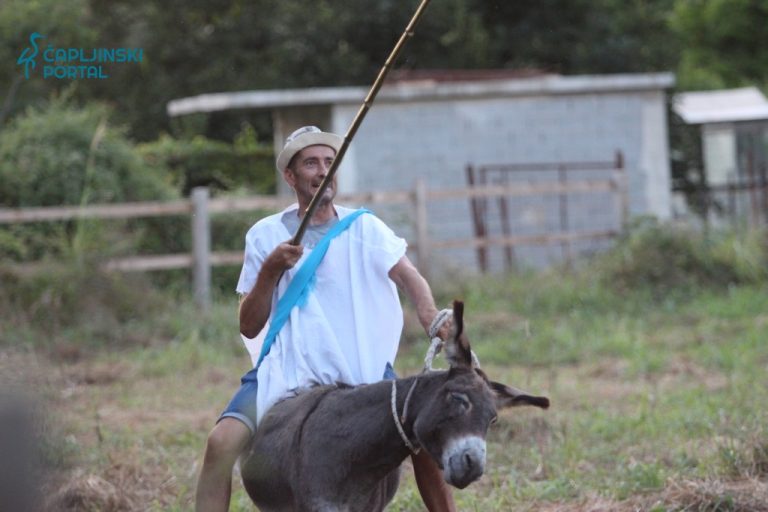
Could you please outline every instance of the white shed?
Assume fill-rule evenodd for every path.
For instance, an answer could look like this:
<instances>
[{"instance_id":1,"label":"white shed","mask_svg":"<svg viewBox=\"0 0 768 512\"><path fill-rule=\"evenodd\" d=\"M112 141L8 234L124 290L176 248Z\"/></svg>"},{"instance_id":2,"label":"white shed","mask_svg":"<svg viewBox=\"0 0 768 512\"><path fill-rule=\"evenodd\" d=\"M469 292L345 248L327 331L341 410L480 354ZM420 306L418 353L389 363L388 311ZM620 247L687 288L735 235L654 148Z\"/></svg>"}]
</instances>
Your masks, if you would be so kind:
<instances>
[{"instance_id":1,"label":"white shed","mask_svg":"<svg viewBox=\"0 0 768 512\"><path fill-rule=\"evenodd\" d=\"M756 86L735 89L679 93L675 97L673 107L675 111L687 124L700 126L704 169L710 194L709 220L745 220L757 224L766 222L768 211L768 101Z\"/></svg>"}]
</instances>

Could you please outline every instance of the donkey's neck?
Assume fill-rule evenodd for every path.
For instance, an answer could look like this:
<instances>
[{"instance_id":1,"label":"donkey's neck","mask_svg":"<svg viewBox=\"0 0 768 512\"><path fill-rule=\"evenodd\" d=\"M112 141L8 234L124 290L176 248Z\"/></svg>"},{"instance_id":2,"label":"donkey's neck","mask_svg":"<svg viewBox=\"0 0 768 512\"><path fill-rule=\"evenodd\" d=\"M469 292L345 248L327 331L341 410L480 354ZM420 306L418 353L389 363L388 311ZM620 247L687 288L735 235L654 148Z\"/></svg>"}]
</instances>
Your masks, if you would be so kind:
<instances>
[{"instance_id":1,"label":"donkey's neck","mask_svg":"<svg viewBox=\"0 0 768 512\"><path fill-rule=\"evenodd\" d=\"M377 383L361 387L357 391L359 399L355 416L365 423L366 428L360 428L361 436L355 449L356 463L374 466L386 474L398 466L411 453L397 429L391 404L392 390L392 381L382 381ZM407 438L419 449L413 430L413 425L421 407L431 396L436 384L442 380L441 371L424 374L395 380L396 398L395 409L398 421L403 420L401 424ZM408 398L407 414L403 419L404 408ZM416 383L409 399L408 393Z\"/></svg>"}]
</instances>

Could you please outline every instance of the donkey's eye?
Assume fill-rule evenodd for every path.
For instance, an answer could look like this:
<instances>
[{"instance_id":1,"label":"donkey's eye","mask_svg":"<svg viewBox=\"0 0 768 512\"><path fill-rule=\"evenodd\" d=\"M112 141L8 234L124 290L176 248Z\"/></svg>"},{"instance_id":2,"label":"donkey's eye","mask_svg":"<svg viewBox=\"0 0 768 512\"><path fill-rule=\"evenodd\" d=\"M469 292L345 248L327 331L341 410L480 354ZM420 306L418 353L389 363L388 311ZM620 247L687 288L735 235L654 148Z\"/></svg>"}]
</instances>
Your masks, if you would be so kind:
<instances>
[{"instance_id":1,"label":"donkey's eye","mask_svg":"<svg viewBox=\"0 0 768 512\"><path fill-rule=\"evenodd\" d=\"M494 416L490 421L490 425L492 425L496 423L498 419L498 416Z\"/></svg>"},{"instance_id":2,"label":"donkey's eye","mask_svg":"<svg viewBox=\"0 0 768 512\"><path fill-rule=\"evenodd\" d=\"M469 404L469 399L467 395L463 393L455 392L451 392L450 395L451 400L461 405L468 406Z\"/></svg>"}]
</instances>

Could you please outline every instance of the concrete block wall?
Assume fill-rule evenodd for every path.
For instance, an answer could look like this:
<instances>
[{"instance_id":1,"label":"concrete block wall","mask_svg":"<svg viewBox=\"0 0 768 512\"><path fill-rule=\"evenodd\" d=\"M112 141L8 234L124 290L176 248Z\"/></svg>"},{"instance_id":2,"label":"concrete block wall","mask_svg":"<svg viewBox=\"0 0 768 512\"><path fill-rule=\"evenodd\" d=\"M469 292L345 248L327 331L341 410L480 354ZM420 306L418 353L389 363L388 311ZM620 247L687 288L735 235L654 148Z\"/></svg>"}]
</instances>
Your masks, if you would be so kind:
<instances>
[{"instance_id":1,"label":"concrete block wall","mask_svg":"<svg viewBox=\"0 0 768 512\"><path fill-rule=\"evenodd\" d=\"M429 189L462 187L466 185L465 166L514 163L609 161L619 149L624 155L630 190L630 210L633 215L650 214L665 217L669 215L669 175L664 95L662 91L630 91L609 93L543 95L428 101L378 103L370 112L351 146L340 172L344 177L339 187L345 192L410 189L418 177L425 179ZM513 198L509 200L513 234L536 234L560 231L557 196ZM429 236L435 240L473 237L473 223L468 199L429 204ZM619 217L616 202L608 195L591 194L569 197L571 227L578 230L616 228ZM561 247L520 247L516 252L523 266L539 266L559 260L562 256ZM399 233L411 236L410 212L407 207L377 208L377 213L391 223ZM446 266L476 267L475 249L455 249L438 255ZM332 128L343 134L357 111L357 106L337 105L332 108ZM529 181L558 179L555 172L524 173L514 179ZM489 251L493 268L503 267L503 249L495 248ZM581 252L592 252L596 247L581 243ZM489 232L501 234L495 224Z\"/></svg>"}]
</instances>

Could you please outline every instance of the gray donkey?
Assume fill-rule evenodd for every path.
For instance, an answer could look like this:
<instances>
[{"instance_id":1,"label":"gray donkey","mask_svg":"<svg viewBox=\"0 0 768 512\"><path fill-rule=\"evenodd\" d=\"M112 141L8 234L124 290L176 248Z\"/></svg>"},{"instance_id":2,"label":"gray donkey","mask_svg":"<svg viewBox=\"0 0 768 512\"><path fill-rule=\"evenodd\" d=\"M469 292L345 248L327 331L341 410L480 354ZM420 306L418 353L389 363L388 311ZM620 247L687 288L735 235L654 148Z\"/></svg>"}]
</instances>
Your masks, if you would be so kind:
<instances>
[{"instance_id":1,"label":"gray donkey","mask_svg":"<svg viewBox=\"0 0 768 512\"><path fill-rule=\"evenodd\" d=\"M363 512L382 511L395 495L399 481L399 467L411 450L425 449L442 470L445 482L462 489L479 478L484 473L487 429L496 419L498 409L521 405L531 405L548 409L550 401L489 380L483 371L473 367L470 344L463 330L463 303L457 301L453 303L455 336L446 343L446 356L450 364L449 371L431 371L405 378L352 387L343 385L315 387L277 403L264 417L248 449L241 459L241 473L245 488L259 510L273 512Z\"/></svg>"}]
</instances>

